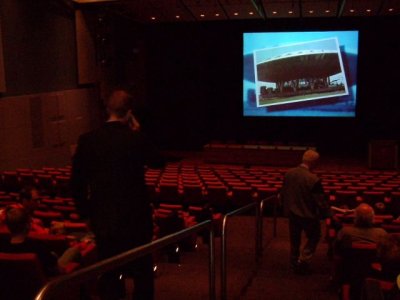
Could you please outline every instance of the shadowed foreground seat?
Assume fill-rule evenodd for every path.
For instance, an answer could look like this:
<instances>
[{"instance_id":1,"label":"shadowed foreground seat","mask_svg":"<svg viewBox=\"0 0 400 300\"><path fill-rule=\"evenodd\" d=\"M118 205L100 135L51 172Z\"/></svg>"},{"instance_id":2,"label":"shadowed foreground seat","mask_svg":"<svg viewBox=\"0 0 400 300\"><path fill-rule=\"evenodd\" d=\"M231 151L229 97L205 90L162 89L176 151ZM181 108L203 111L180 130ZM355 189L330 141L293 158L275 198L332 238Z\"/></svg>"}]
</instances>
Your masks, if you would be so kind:
<instances>
[{"instance_id":1,"label":"shadowed foreground seat","mask_svg":"<svg viewBox=\"0 0 400 300\"><path fill-rule=\"evenodd\" d=\"M36 255L31 253L16 254L0 253L0 299L16 300L29 299L33 299L35 295L47 281L47 279Z\"/></svg>"},{"instance_id":2,"label":"shadowed foreground seat","mask_svg":"<svg viewBox=\"0 0 400 300\"><path fill-rule=\"evenodd\" d=\"M371 273L371 264L377 260L377 245L373 243L369 244L365 243L352 243L351 247L346 249L341 253L340 257L336 262L336 275L342 284L342 300L359 299L361 292L364 280Z\"/></svg>"},{"instance_id":3,"label":"shadowed foreground seat","mask_svg":"<svg viewBox=\"0 0 400 300\"><path fill-rule=\"evenodd\" d=\"M32 253L4 253L0 252L0 300L33 300L35 296L46 283L55 277L47 277L41 264L36 254ZM82 286L78 285L68 289L68 292L62 290L48 299L66 300L81 299ZM83 259L82 264L87 265L95 263L96 247L93 243L88 245L82 252ZM63 267L62 274L68 274L77 270L81 265L76 262L69 262Z\"/></svg>"}]
</instances>

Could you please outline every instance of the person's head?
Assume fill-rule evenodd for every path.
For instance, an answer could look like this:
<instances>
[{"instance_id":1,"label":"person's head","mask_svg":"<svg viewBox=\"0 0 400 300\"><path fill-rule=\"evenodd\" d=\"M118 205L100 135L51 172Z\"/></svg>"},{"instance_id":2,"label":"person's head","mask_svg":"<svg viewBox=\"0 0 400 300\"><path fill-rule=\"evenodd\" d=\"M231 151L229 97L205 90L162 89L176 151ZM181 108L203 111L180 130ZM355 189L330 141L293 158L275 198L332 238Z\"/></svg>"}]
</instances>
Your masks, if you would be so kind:
<instances>
[{"instance_id":1,"label":"person's head","mask_svg":"<svg viewBox=\"0 0 400 300\"><path fill-rule=\"evenodd\" d=\"M28 212L32 212L35 208L36 209L39 203L40 197L39 191L33 186L26 186L20 191L19 196L19 200L22 205L26 208Z\"/></svg>"},{"instance_id":2,"label":"person's head","mask_svg":"<svg viewBox=\"0 0 400 300\"><path fill-rule=\"evenodd\" d=\"M363 203L356 207L355 212L355 217L354 222L355 226L360 227L371 227L373 226L374 216L374 212L373 208L369 205L365 203Z\"/></svg>"},{"instance_id":3,"label":"person's head","mask_svg":"<svg viewBox=\"0 0 400 300\"><path fill-rule=\"evenodd\" d=\"M5 222L12 236L26 234L29 232L31 222L31 218L29 213L28 212L24 207L16 205L6 207Z\"/></svg>"},{"instance_id":4,"label":"person's head","mask_svg":"<svg viewBox=\"0 0 400 300\"><path fill-rule=\"evenodd\" d=\"M117 89L112 92L107 101L106 105L109 116L118 119L122 119L126 118L128 114L131 110L132 104L132 96L126 91L122 89Z\"/></svg>"},{"instance_id":5,"label":"person's head","mask_svg":"<svg viewBox=\"0 0 400 300\"><path fill-rule=\"evenodd\" d=\"M320 156L319 153L314 150L309 149L304 152L302 159L302 163L308 166L310 169L315 167L316 166Z\"/></svg>"}]
</instances>

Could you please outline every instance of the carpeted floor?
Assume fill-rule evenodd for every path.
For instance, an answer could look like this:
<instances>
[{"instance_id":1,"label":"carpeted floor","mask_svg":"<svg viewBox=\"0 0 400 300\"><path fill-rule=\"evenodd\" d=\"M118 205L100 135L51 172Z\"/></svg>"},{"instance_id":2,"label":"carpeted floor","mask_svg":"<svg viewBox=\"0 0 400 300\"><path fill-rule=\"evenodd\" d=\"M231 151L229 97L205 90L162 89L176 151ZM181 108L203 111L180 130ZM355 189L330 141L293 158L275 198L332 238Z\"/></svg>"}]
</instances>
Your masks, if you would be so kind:
<instances>
[{"instance_id":1,"label":"carpeted floor","mask_svg":"<svg viewBox=\"0 0 400 300\"><path fill-rule=\"evenodd\" d=\"M329 279L331 274L332 262L326 257L327 245L322 240L312 263L313 271L312 275L295 275L288 267L289 246L287 224L287 220L283 218L278 219L278 236L272 239L272 224L270 218L264 218L264 238L263 242L264 248L262 262L255 264L255 226L254 217L248 216L238 216L230 219L227 233L228 241L227 246L228 250L227 271L227 299L246 299L250 300L263 299L273 300L294 299L306 300L319 299L338 299L336 289L331 287ZM202 299L209 299L208 288L208 247L199 240L198 248L194 251L181 253L181 264L175 264L160 262L156 282L156 299L189 299L193 300ZM217 300L220 296L220 237L216 240Z\"/></svg>"}]
</instances>

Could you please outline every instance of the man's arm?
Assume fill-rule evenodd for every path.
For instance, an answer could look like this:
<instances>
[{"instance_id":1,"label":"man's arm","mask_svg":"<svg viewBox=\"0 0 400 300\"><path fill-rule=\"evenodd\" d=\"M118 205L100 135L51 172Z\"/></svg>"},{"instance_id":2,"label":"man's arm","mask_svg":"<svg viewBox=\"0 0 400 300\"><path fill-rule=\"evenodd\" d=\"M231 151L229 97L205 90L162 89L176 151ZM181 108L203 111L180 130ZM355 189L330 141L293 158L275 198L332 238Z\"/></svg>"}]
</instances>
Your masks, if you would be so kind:
<instances>
[{"instance_id":1,"label":"man's arm","mask_svg":"<svg viewBox=\"0 0 400 300\"><path fill-rule=\"evenodd\" d=\"M86 146L84 140L81 136L79 139L77 148L72 160L71 186L72 197L75 199L75 202L78 212L83 219L87 218L88 214L88 186L87 169L85 157L86 157L85 150Z\"/></svg>"},{"instance_id":2,"label":"man's arm","mask_svg":"<svg viewBox=\"0 0 400 300\"><path fill-rule=\"evenodd\" d=\"M325 196L325 195L321 181L322 180L318 180L314 186L312 190L312 195L316 204L318 208L319 214L322 219L326 219L332 215L329 204Z\"/></svg>"}]
</instances>

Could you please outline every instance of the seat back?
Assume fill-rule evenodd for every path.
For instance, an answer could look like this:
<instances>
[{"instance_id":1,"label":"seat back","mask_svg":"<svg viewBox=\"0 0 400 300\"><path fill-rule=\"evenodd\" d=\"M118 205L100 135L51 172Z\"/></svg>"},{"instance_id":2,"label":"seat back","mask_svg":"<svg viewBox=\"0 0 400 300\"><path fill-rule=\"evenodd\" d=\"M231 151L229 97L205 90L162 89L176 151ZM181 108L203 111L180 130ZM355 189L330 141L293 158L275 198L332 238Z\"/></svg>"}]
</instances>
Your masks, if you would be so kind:
<instances>
[{"instance_id":1,"label":"seat back","mask_svg":"<svg viewBox=\"0 0 400 300\"><path fill-rule=\"evenodd\" d=\"M353 190L338 190L340 191L336 191L335 197L335 201L334 205L340 207L345 206L352 209L358 206L357 197L357 192Z\"/></svg>"},{"instance_id":2,"label":"seat back","mask_svg":"<svg viewBox=\"0 0 400 300\"><path fill-rule=\"evenodd\" d=\"M349 292L351 299L359 299L364 280L370 274L371 270L371 265L377 258L377 244L357 243L352 243L351 247L344 250L342 255L341 266L341 270L342 280L343 284L350 287Z\"/></svg>"},{"instance_id":3,"label":"seat back","mask_svg":"<svg viewBox=\"0 0 400 300\"><path fill-rule=\"evenodd\" d=\"M56 234L44 234L31 232L28 236L29 239L39 241L44 244L52 251L55 252L59 257L63 254L65 250L69 248L69 243L68 236L60 234L54 235Z\"/></svg>"},{"instance_id":4,"label":"seat back","mask_svg":"<svg viewBox=\"0 0 400 300\"><path fill-rule=\"evenodd\" d=\"M233 186L231 192L232 190L232 196L231 200L234 207L240 207L254 202L255 198L255 195L251 187L245 186Z\"/></svg>"},{"instance_id":5,"label":"seat back","mask_svg":"<svg viewBox=\"0 0 400 300\"><path fill-rule=\"evenodd\" d=\"M0 299L16 300L27 299L33 299L36 294L45 283L47 280L41 265L36 255L32 253L24 253L18 254L0 253Z\"/></svg>"}]
</instances>

